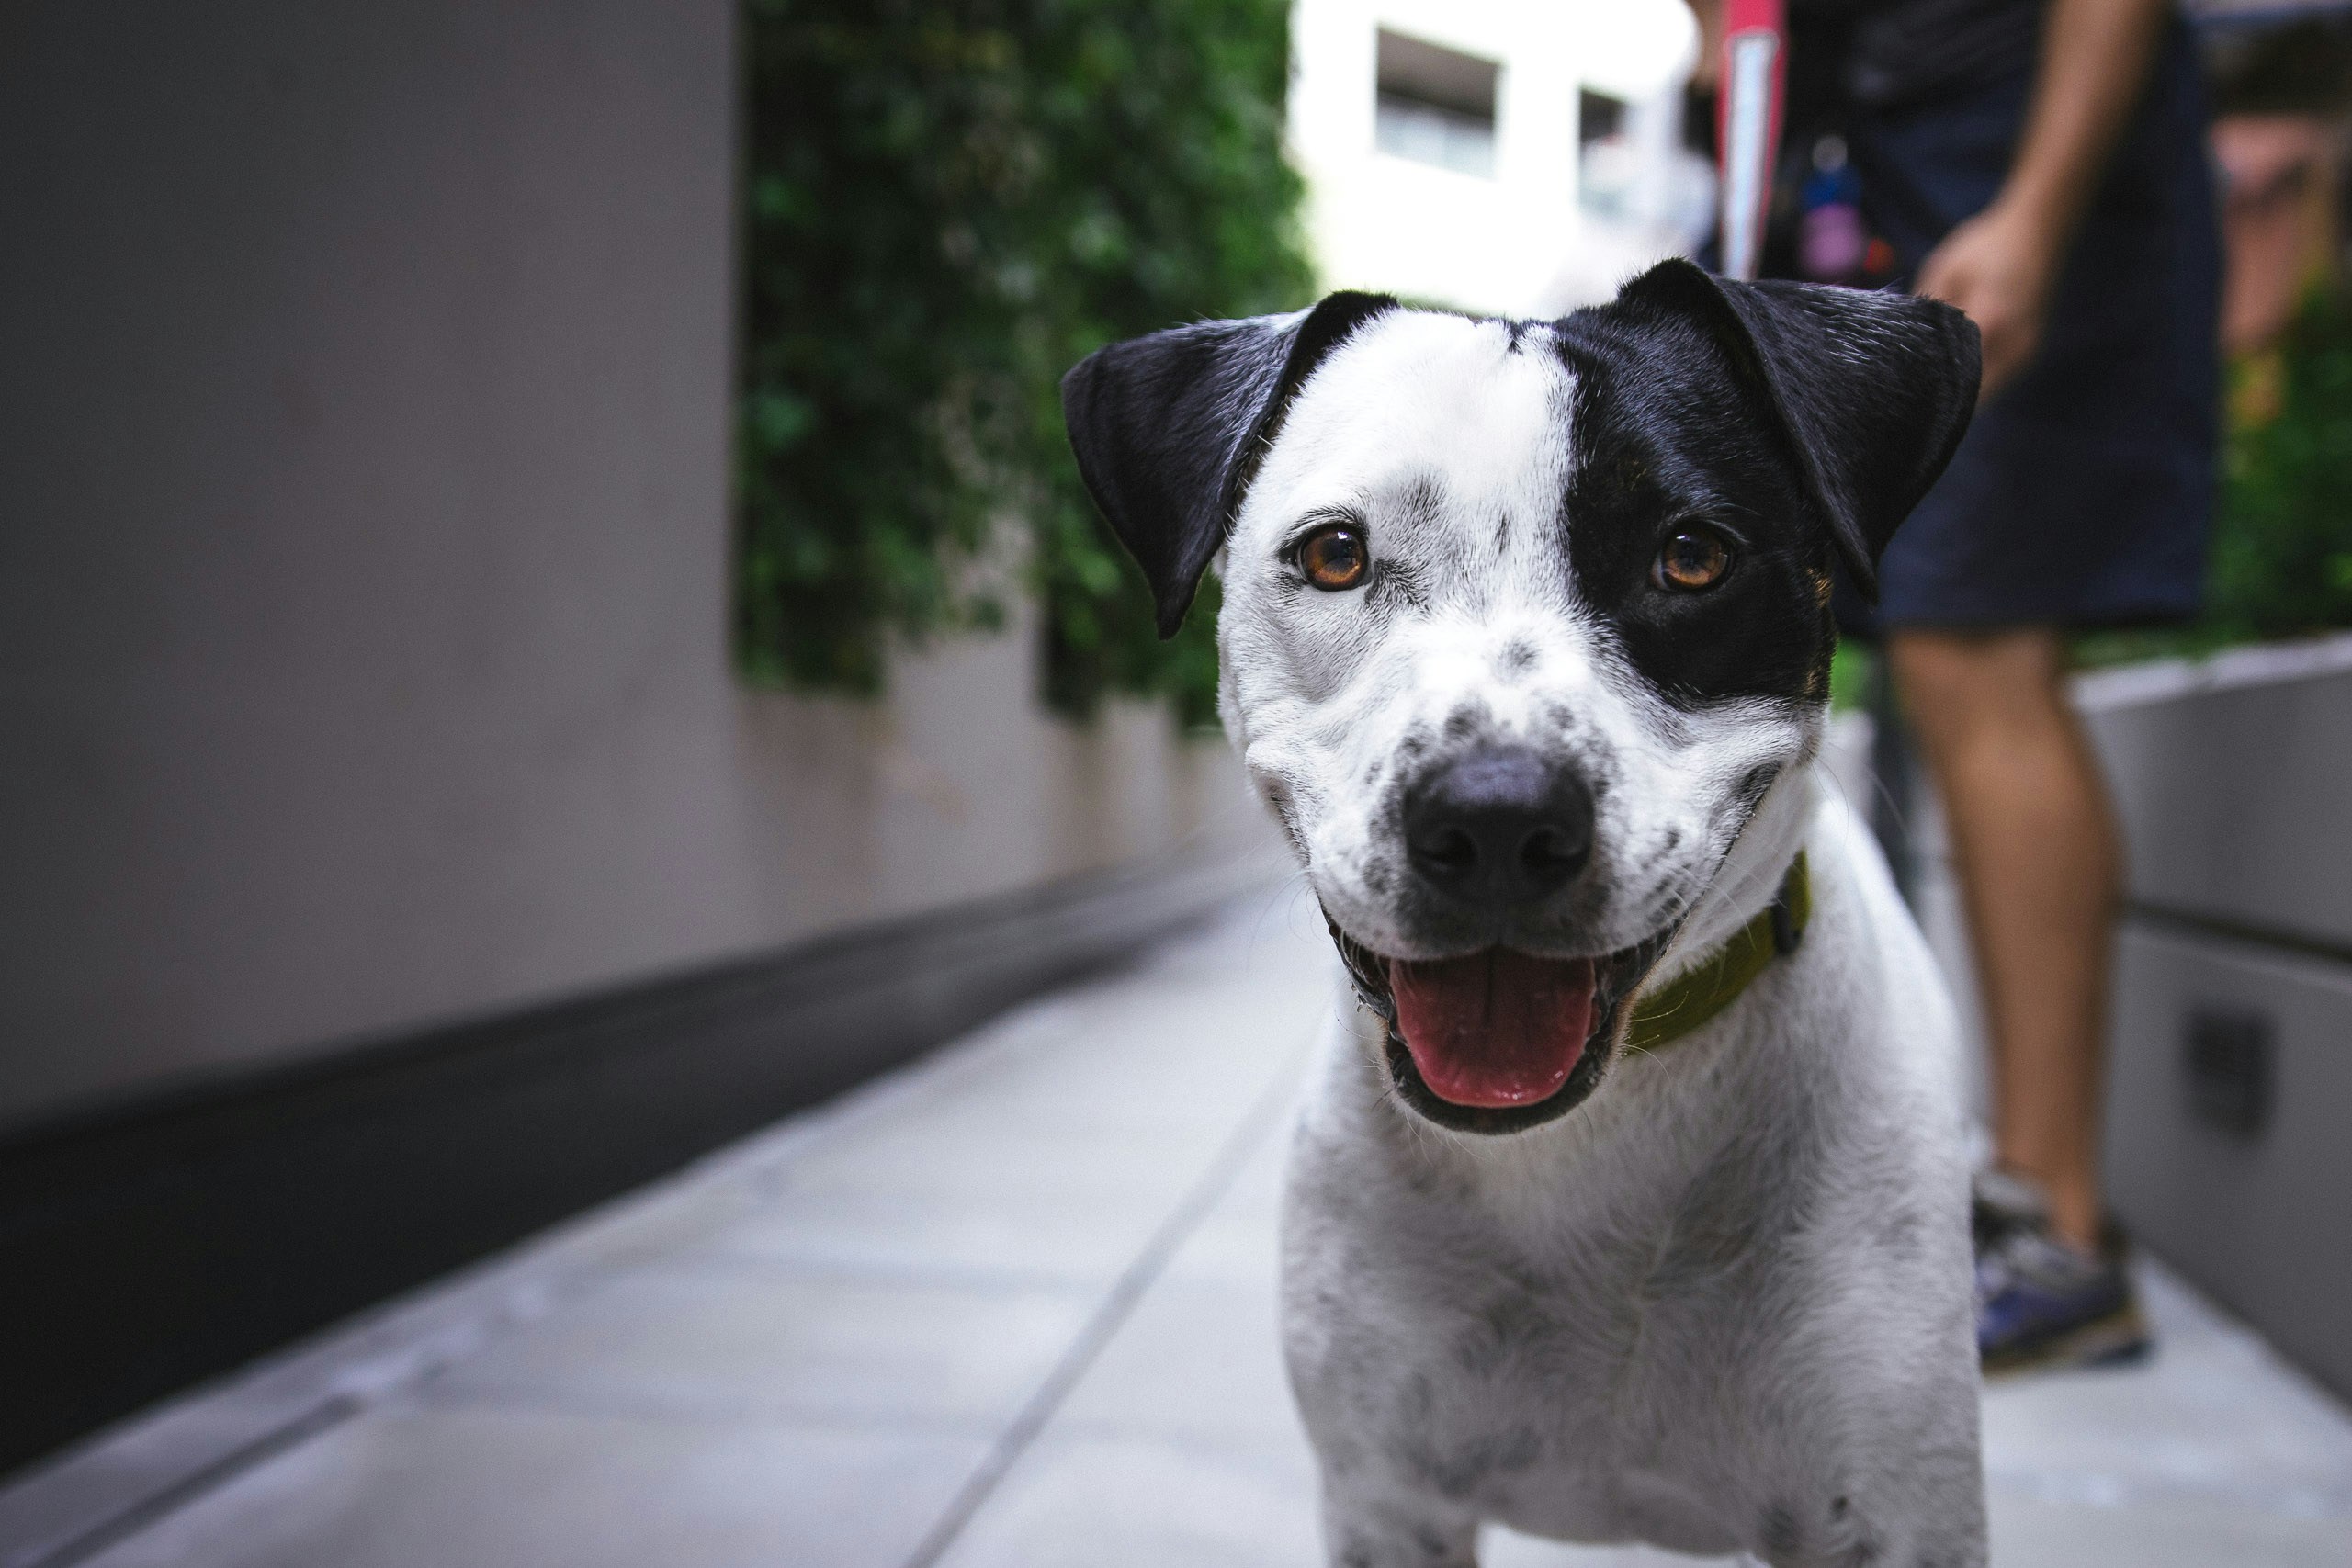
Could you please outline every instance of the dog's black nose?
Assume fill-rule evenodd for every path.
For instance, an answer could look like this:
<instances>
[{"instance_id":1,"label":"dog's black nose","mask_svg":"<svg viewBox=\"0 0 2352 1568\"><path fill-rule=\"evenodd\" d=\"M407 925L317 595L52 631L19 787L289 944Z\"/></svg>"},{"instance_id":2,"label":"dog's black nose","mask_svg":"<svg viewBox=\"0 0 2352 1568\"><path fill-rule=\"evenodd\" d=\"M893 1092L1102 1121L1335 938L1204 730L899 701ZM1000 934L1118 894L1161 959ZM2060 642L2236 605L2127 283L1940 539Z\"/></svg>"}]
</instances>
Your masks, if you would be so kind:
<instances>
[{"instance_id":1,"label":"dog's black nose","mask_svg":"<svg viewBox=\"0 0 2352 1568\"><path fill-rule=\"evenodd\" d=\"M1524 748L1484 747L1468 751L1440 766L1408 794L1403 828L1409 862L1423 880L1458 898L1487 905L1521 904L1544 897L1561 888L1585 866L1592 848L1594 810L1590 791L1574 770L1545 761Z\"/></svg>"}]
</instances>

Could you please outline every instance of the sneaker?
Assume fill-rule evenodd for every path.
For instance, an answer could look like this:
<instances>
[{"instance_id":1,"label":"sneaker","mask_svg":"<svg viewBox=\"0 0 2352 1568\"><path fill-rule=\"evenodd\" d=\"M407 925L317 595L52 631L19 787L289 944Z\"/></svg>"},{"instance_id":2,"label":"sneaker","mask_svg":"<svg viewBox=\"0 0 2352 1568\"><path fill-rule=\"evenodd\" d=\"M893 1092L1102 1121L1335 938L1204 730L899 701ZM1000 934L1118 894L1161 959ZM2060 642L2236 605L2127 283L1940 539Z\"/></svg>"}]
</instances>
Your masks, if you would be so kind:
<instances>
[{"instance_id":1,"label":"sneaker","mask_svg":"<svg viewBox=\"0 0 2352 1568\"><path fill-rule=\"evenodd\" d=\"M2033 1185L2006 1172L1984 1172L1976 1179L1973 1216L1976 1252L1975 1286L1979 1347L1984 1371L1989 1375L2029 1370L2113 1365L2143 1359L2153 1343L2132 1286L2121 1235L2110 1228L2098 1254L2086 1252L2059 1238L2051 1229L2046 1203Z\"/></svg>"}]
</instances>

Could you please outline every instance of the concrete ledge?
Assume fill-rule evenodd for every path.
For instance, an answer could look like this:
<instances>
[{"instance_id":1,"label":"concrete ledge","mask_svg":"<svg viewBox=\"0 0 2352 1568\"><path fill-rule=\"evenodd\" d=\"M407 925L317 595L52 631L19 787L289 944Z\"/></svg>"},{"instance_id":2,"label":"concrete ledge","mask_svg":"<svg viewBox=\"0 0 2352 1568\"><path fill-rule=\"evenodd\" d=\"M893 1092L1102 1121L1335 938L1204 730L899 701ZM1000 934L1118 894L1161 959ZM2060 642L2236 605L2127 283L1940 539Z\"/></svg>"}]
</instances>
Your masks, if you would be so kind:
<instances>
[{"instance_id":1,"label":"concrete ledge","mask_svg":"<svg viewBox=\"0 0 2352 1568\"><path fill-rule=\"evenodd\" d=\"M2352 835L2340 830L2343 782L2352 772L2352 635L2294 643L2234 649L2197 662L2167 661L2093 674L2077 682L2076 694L2111 779L2131 852L2130 888L2135 903L2167 916L2218 922L2282 946L2352 953Z\"/></svg>"},{"instance_id":2,"label":"concrete ledge","mask_svg":"<svg viewBox=\"0 0 2352 1568\"><path fill-rule=\"evenodd\" d=\"M1276 868L1257 857L1236 861L1167 860L838 934L767 957L348 1051L11 1135L0 1144L0 1470L15 1466L121 1415L498 1247L935 1046L1002 1008L1124 954L1272 877Z\"/></svg>"},{"instance_id":3,"label":"concrete ledge","mask_svg":"<svg viewBox=\"0 0 2352 1568\"><path fill-rule=\"evenodd\" d=\"M2258 644L2225 649L2202 659L2165 659L2086 672L2073 681L2075 700L2086 713L2104 713L2192 694L2352 673L2352 634L2335 634L2290 642Z\"/></svg>"}]
</instances>

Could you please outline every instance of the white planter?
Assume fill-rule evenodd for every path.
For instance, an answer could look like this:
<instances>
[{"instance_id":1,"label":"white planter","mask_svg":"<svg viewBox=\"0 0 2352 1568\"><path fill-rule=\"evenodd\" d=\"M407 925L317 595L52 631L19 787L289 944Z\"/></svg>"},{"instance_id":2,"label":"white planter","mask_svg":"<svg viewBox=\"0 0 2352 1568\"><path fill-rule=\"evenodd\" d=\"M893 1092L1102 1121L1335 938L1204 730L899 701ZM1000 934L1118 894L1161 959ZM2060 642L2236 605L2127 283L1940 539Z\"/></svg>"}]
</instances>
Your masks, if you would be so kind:
<instances>
[{"instance_id":1,"label":"white planter","mask_svg":"<svg viewBox=\"0 0 2352 1568\"><path fill-rule=\"evenodd\" d=\"M2352 634L2309 642L2244 649L2197 663L2170 661L2092 674L2077 682L2077 693L2109 772L2131 842L2131 897L2138 908L2242 927L2268 940L2352 953Z\"/></svg>"},{"instance_id":2,"label":"white planter","mask_svg":"<svg viewBox=\"0 0 2352 1568\"><path fill-rule=\"evenodd\" d=\"M2111 778L2130 847L2129 905L2119 942L2105 1150L2111 1202L2138 1236L2341 1393L2352 1393L2352 636L2247 649L2195 664L2168 662L2085 676L2076 692Z\"/></svg>"}]
</instances>

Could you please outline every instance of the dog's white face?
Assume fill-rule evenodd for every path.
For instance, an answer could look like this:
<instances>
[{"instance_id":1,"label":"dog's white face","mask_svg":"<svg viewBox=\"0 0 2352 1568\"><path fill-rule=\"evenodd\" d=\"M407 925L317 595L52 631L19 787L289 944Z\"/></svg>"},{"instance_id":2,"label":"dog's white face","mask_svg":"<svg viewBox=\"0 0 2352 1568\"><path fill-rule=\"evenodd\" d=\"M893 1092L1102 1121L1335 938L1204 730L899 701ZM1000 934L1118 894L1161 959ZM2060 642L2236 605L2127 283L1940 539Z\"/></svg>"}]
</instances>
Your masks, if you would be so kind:
<instances>
[{"instance_id":1,"label":"dog's white face","mask_svg":"<svg viewBox=\"0 0 2352 1568\"><path fill-rule=\"evenodd\" d=\"M1551 344L1552 329L1402 311L1369 323L1325 362L1299 392L1249 492L1228 546L1220 629L1223 715L1257 784L1282 817L1329 918L1357 942L1387 958L1441 960L1499 944L1546 956L1602 957L1669 931L1702 891L1771 780L1809 755L1820 727L1818 692L1679 705L1634 663L1596 598L1581 589L1566 538L1578 524L1565 509L1578 456L1573 373ZM1589 863L1549 898L1485 901L1430 898L1418 885L1408 851L1404 806L1417 784L1462 756L1497 749L1528 751L1577 775L1591 795ZM1301 545L1333 525L1357 532L1370 560L1361 582L1337 590L1318 589L1299 562Z\"/></svg>"},{"instance_id":2,"label":"dog's white face","mask_svg":"<svg viewBox=\"0 0 2352 1568\"><path fill-rule=\"evenodd\" d=\"M1366 1003L1389 1020L1385 1051L1402 1100L1432 1120L1465 1130L1508 1132L1555 1117L1593 1091L1613 1055L1628 998L1716 875L1774 781L1811 755L1826 705L1833 559L1866 577L1877 547L1941 466L1973 400L1973 336L1939 307L1886 297L1736 290L1672 266L1634 285L1617 305L1549 323L1477 321L1340 295L1305 317L1185 330L1108 350L1071 377L1071 427L1091 486L1178 615L1211 550L1225 547L1221 711L1256 783L1286 827ZM1826 367L1859 384L1792 387ZM1869 446L1818 458L1811 444Z\"/></svg>"}]
</instances>

